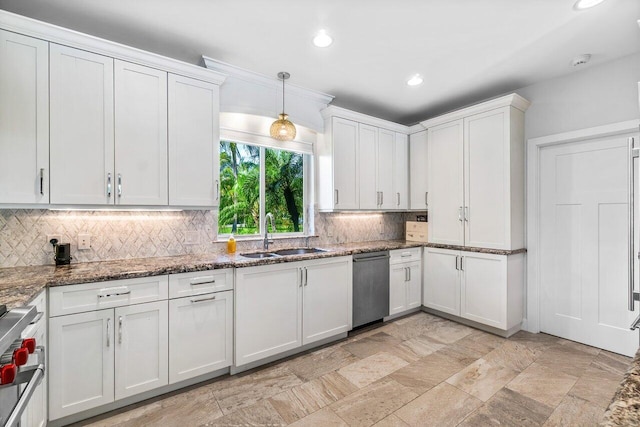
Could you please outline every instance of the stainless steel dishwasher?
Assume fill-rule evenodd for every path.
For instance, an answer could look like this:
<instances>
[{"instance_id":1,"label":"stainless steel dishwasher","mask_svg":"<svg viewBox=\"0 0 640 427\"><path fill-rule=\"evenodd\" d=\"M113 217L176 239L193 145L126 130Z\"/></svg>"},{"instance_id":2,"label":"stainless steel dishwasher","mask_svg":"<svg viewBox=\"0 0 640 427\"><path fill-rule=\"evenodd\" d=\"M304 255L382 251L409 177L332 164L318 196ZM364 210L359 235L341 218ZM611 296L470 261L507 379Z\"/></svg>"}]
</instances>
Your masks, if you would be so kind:
<instances>
[{"instance_id":1,"label":"stainless steel dishwasher","mask_svg":"<svg viewBox=\"0 0 640 427\"><path fill-rule=\"evenodd\" d=\"M376 252L359 254L353 256L353 328L361 326L381 319L389 315L389 251Z\"/></svg>"}]
</instances>

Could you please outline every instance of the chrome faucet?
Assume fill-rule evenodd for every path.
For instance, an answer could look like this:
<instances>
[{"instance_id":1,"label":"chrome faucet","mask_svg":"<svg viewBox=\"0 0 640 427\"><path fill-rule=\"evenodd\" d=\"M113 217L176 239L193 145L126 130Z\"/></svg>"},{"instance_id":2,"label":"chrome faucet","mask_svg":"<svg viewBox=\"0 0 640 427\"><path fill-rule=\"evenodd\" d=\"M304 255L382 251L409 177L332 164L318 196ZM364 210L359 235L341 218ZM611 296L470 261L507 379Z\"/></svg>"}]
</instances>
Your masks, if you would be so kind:
<instances>
[{"instance_id":1,"label":"chrome faucet","mask_svg":"<svg viewBox=\"0 0 640 427\"><path fill-rule=\"evenodd\" d=\"M272 213L267 213L265 216L265 222L264 226L265 230L265 234L263 244L263 248L265 251L269 249L269 243L273 243L273 240L269 240L268 235L268 231L269 219L271 223L272 236L273 238L273 233L275 229L274 218Z\"/></svg>"}]
</instances>

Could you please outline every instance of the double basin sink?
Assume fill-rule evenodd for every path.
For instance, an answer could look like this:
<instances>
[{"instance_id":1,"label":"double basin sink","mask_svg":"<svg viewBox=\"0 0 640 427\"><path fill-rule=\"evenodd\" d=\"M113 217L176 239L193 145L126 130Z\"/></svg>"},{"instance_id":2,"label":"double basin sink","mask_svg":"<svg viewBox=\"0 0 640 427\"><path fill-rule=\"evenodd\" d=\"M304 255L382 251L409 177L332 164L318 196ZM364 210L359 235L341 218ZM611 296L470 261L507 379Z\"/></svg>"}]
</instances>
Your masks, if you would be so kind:
<instances>
[{"instance_id":1,"label":"double basin sink","mask_svg":"<svg viewBox=\"0 0 640 427\"><path fill-rule=\"evenodd\" d=\"M326 250L317 248L297 248L295 249L283 249L275 251L269 252L242 253L240 255L247 258L256 259L260 259L278 257L295 255L299 255L310 254L315 253L326 252Z\"/></svg>"}]
</instances>

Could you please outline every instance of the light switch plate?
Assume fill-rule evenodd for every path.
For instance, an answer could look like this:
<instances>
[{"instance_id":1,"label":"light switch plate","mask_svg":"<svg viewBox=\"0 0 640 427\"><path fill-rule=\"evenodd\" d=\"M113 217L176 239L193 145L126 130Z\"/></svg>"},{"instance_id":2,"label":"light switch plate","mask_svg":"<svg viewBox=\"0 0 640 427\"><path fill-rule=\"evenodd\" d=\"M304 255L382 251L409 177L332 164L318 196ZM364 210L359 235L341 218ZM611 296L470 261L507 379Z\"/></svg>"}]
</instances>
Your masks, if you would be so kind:
<instances>
[{"instance_id":1,"label":"light switch plate","mask_svg":"<svg viewBox=\"0 0 640 427\"><path fill-rule=\"evenodd\" d=\"M91 236L88 234L79 234L78 237L78 249L81 250L87 250L91 248Z\"/></svg>"}]
</instances>

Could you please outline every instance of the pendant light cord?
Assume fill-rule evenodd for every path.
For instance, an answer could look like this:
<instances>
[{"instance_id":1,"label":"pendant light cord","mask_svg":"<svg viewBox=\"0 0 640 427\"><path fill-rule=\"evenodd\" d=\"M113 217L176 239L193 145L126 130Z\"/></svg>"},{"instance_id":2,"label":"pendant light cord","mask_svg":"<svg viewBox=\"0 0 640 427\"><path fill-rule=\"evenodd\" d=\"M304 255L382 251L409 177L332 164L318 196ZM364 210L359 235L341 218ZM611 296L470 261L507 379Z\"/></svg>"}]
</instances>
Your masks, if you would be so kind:
<instances>
[{"instance_id":1,"label":"pendant light cord","mask_svg":"<svg viewBox=\"0 0 640 427\"><path fill-rule=\"evenodd\" d=\"M285 88L284 89L285 83L285 79L283 74L282 80L283 86L283 95L282 93L283 99L283 109L282 114L285 114L285 92L284 94Z\"/></svg>"}]
</instances>

